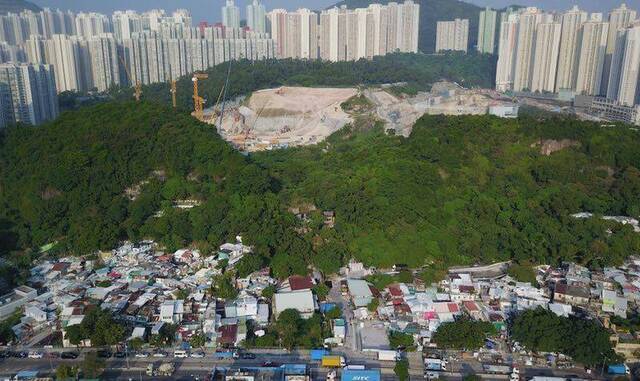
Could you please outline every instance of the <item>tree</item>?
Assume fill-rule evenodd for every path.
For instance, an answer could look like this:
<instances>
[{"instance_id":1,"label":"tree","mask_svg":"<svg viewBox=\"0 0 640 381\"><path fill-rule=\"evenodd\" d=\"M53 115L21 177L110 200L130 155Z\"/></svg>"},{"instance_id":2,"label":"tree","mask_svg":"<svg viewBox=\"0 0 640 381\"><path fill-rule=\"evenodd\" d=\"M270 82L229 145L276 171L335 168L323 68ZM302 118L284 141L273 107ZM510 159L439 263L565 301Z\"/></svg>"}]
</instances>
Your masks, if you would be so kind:
<instances>
[{"instance_id":1,"label":"tree","mask_svg":"<svg viewBox=\"0 0 640 381\"><path fill-rule=\"evenodd\" d=\"M314 285L312 290L314 291L317 297L321 300L325 300L328 295L330 291L328 287L325 284L321 283L316 285Z\"/></svg>"},{"instance_id":2,"label":"tree","mask_svg":"<svg viewBox=\"0 0 640 381\"><path fill-rule=\"evenodd\" d=\"M341 308L337 305L325 313L325 317L328 319L338 319L342 317L343 316L343 312Z\"/></svg>"},{"instance_id":3,"label":"tree","mask_svg":"<svg viewBox=\"0 0 640 381\"><path fill-rule=\"evenodd\" d=\"M483 346L487 337L497 334L494 326L488 322L477 321L465 316L464 316L453 322L443 323L438 328L433 337L433 341L441 348L467 350L474 350Z\"/></svg>"},{"instance_id":4,"label":"tree","mask_svg":"<svg viewBox=\"0 0 640 381\"><path fill-rule=\"evenodd\" d=\"M185 300L188 298L189 294L189 290L185 289L178 289L175 294L175 299L178 300Z\"/></svg>"},{"instance_id":5,"label":"tree","mask_svg":"<svg viewBox=\"0 0 640 381\"><path fill-rule=\"evenodd\" d=\"M267 299L270 300L272 299L274 294L275 294L276 290L275 286L271 285L270 285L263 289L263 290L261 294L262 297Z\"/></svg>"},{"instance_id":6,"label":"tree","mask_svg":"<svg viewBox=\"0 0 640 381\"><path fill-rule=\"evenodd\" d=\"M204 347L206 343L206 337L203 333L200 333L192 335L189 341L190 345L195 348L200 347Z\"/></svg>"},{"instance_id":7,"label":"tree","mask_svg":"<svg viewBox=\"0 0 640 381\"><path fill-rule=\"evenodd\" d=\"M227 274L214 276L212 283L211 290L215 297L228 300L233 299L237 296L237 291L232 281L231 275L228 272Z\"/></svg>"},{"instance_id":8,"label":"tree","mask_svg":"<svg viewBox=\"0 0 640 381\"><path fill-rule=\"evenodd\" d=\"M395 349L403 347L406 348L414 346L414 340L412 335L397 331L389 331L388 336L390 344L390 347Z\"/></svg>"},{"instance_id":9,"label":"tree","mask_svg":"<svg viewBox=\"0 0 640 381\"><path fill-rule=\"evenodd\" d=\"M463 377L463 381L481 381L482 379L481 377L476 374L468 374Z\"/></svg>"},{"instance_id":10,"label":"tree","mask_svg":"<svg viewBox=\"0 0 640 381\"><path fill-rule=\"evenodd\" d=\"M104 371L106 364L104 360L98 357L97 352L93 351L85 354L85 358L81 365L82 372L85 378L89 378L98 379Z\"/></svg>"},{"instance_id":11,"label":"tree","mask_svg":"<svg viewBox=\"0 0 640 381\"><path fill-rule=\"evenodd\" d=\"M368 311L371 312L376 312L379 306L379 304L380 302L378 298L373 298L369 304L367 306Z\"/></svg>"},{"instance_id":12,"label":"tree","mask_svg":"<svg viewBox=\"0 0 640 381\"><path fill-rule=\"evenodd\" d=\"M137 351L139 350L143 347L144 343L144 341L142 338L138 337L131 339L128 343L129 349L130 347L133 351Z\"/></svg>"},{"instance_id":13,"label":"tree","mask_svg":"<svg viewBox=\"0 0 640 381\"><path fill-rule=\"evenodd\" d=\"M405 359L401 359L403 360L396 361L396 363L394 367L394 372L398 378L399 381L408 381L409 379L409 364L407 360Z\"/></svg>"},{"instance_id":14,"label":"tree","mask_svg":"<svg viewBox=\"0 0 640 381\"><path fill-rule=\"evenodd\" d=\"M57 366L55 374L57 380L60 380L75 379L75 378L77 374L77 370L75 367L65 364L61 364Z\"/></svg>"},{"instance_id":15,"label":"tree","mask_svg":"<svg viewBox=\"0 0 640 381\"><path fill-rule=\"evenodd\" d=\"M514 278L520 282L527 282L533 285L537 284L535 272L531 264L527 263L514 263L509 267L508 271L508 275Z\"/></svg>"},{"instance_id":16,"label":"tree","mask_svg":"<svg viewBox=\"0 0 640 381\"><path fill-rule=\"evenodd\" d=\"M161 348L166 347L172 345L175 339L177 329L176 325L164 323L160 329L158 334L152 335L149 341L150 345L156 348Z\"/></svg>"},{"instance_id":17,"label":"tree","mask_svg":"<svg viewBox=\"0 0 640 381\"><path fill-rule=\"evenodd\" d=\"M294 309L286 309L280 313L276 321L275 328L282 344L286 348L290 350L295 347L301 335L300 328L303 323L299 312Z\"/></svg>"},{"instance_id":18,"label":"tree","mask_svg":"<svg viewBox=\"0 0 640 381\"><path fill-rule=\"evenodd\" d=\"M65 336L69 341L72 344L77 346L81 344L84 339L86 338L85 333L81 327L80 325L70 325L72 326L67 326L65 329Z\"/></svg>"}]
</instances>

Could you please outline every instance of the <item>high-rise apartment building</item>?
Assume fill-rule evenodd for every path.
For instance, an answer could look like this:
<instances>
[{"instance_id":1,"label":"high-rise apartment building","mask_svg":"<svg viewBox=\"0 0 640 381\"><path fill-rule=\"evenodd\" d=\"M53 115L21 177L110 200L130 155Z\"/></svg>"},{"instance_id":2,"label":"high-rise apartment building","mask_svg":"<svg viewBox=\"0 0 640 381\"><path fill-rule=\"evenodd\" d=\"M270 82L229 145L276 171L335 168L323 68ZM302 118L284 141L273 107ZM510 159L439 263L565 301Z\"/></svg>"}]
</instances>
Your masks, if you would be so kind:
<instances>
[{"instance_id":1,"label":"high-rise apartment building","mask_svg":"<svg viewBox=\"0 0 640 381\"><path fill-rule=\"evenodd\" d=\"M436 48L436 52L449 51L462 51L467 52L468 45L469 23L469 19L456 19L452 21L437 21Z\"/></svg>"},{"instance_id":2,"label":"high-rise apartment building","mask_svg":"<svg viewBox=\"0 0 640 381\"><path fill-rule=\"evenodd\" d=\"M253 0L251 4L247 5L246 9L247 15L247 26L252 30L259 33L266 33L266 13L265 6L258 0Z\"/></svg>"},{"instance_id":3,"label":"high-rise apartment building","mask_svg":"<svg viewBox=\"0 0 640 381\"><path fill-rule=\"evenodd\" d=\"M576 82L576 92L585 95L601 95L601 89L602 75L605 57L609 24L602 21L601 14L592 14L591 20L583 24L582 39L578 59L578 70Z\"/></svg>"},{"instance_id":4,"label":"high-rise apartment building","mask_svg":"<svg viewBox=\"0 0 640 381\"><path fill-rule=\"evenodd\" d=\"M640 26L634 26L627 30L623 60L622 61L617 101L624 105L631 106L638 103L638 87L640 64Z\"/></svg>"},{"instance_id":5,"label":"high-rise apartment building","mask_svg":"<svg viewBox=\"0 0 640 381\"><path fill-rule=\"evenodd\" d=\"M520 15L518 25L518 36L516 44L516 55L514 64L513 87L513 91L521 91L530 89L533 70L533 64L536 33L539 24L549 22L553 20L552 15L543 12L539 9L534 7L528 7Z\"/></svg>"},{"instance_id":6,"label":"high-rise apartment building","mask_svg":"<svg viewBox=\"0 0 640 381\"><path fill-rule=\"evenodd\" d=\"M611 76L611 67L614 53L619 32L624 30L631 25L631 24L636 18L636 11L630 9L623 3L620 7L612 10L609 14L609 18L608 20L609 24L604 66L603 69L602 88L608 92L608 83ZM620 74L618 73L613 75L616 76Z\"/></svg>"},{"instance_id":7,"label":"high-rise apartment building","mask_svg":"<svg viewBox=\"0 0 640 381\"><path fill-rule=\"evenodd\" d=\"M575 6L572 9L564 13L561 17L562 26L560 52L558 64L558 70L556 84L556 92L563 90L575 90L578 68L579 48L580 50L582 35L582 24L587 21L588 14Z\"/></svg>"},{"instance_id":8,"label":"high-rise apartment building","mask_svg":"<svg viewBox=\"0 0 640 381\"><path fill-rule=\"evenodd\" d=\"M225 27L230 28L236 28L234 29L240 28L240 11L238 7L234 4L234 0L226 0L226 4L222 8L222 22Z\"/></svg>"},{"instance_id":9,"label":"high-rise apartment building","mask_svg":"<svg viewBox=\"0 0 640 381\"><path fill-rule=\"evenodd\" d=\"M530 90L533 92L554 92L560 43L561 28L561 24L557 22L550 22L548 23L541 23L537 26L535 46L534 50L533 69Z\"/></svg>"},{"instance_id":10,"label":"high-rise apartment building","mask_svg":"<svg viewBox=\"0 0 640 381\"><path fill-rule=\"evenodd\" d=\"M0 127L5 127L10 124L21 123L36 125L56 118L59 112L53 71L50 65L6 63L8 64L0 64Z\"/></svg>"},{"instance_id":11,"label":"high-rise apartment building","mask_svg":"<svg viewBox=\"0 0 640 381\"><path fill-rule=\"evenodd\" d=\"M520 14L513 13L508 16L506 20L501 23L498 48L498 57L496 75L496 89L499 91L508 91L513 89L515 61L516 55L516 46L518 39L518 29Z\"/></svg>"},{"instance_id":12,"label":"high-rise apartment building","mask_svg":"<svg viewBox=\"0 0 640 381\"><path fill-rule=\"evenodd\" d=\"M497 12L489 7L487 7L482 11L480 13L479 20L477 44L477 51L481 53L494 54L495 50L495 43L497 24Z\"/></svg>"}]
</instances>

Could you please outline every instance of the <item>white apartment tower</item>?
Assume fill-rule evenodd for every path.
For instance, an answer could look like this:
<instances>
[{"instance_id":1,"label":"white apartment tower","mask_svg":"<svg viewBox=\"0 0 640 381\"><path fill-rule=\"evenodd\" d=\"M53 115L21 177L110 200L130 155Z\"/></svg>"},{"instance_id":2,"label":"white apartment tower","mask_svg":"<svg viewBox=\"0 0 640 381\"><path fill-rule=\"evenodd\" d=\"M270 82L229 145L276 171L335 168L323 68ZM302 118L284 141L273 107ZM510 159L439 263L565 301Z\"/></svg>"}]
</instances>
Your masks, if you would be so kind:
<instances>
[{"instance_id":1,"label":"white apartment tower","mask_svg":"<svg viewBox=\"0 0 640 381\"><path fill-rule=\"evenodd\" d=\"M609 25L606 50L604 67L603 69L602 88L608 92L608 83L611 76L611 70L613 57L619 33L629 27L636 18L636 11L629 9L623 2L620 7L612 10L609 14ZM619 72L613 75L615 76L619 76Z\"/></svg>"},{"instance_id":2,"label":"white apartment tower","mask_svg":"<svg viewBox=\"0 0 640 381\"><path fill-rule=\"evenodd\" d=\"M477 50L478 52L488 54L494 54L495 50L495 41L497 21L497 12L487 6L483 11L480 12L478 29Z\"/></svg>"},{"instance_id":3,"label":"white apartment tower","mask_svg":"<svg viewBox=\"0 0 640 381\"><path fill-rule=\"evenodd\" d=\"M592 15L592 19L583 24L582 40L578 62L578 71L576 83L576 92L585 95L601 95L601 84L607 41L609 23L603 22L600 14L594 14L599 16Z\"/></svg>"},{"instance_id":4,"label":"white apartment tower","mask_svg":"<svg viewBox=\"0 0 640 381\"><path fill-rule=\"evenodd\" d=\"M246 9L247 13L247 26L252 30L258 33L266 33L266 13L265 6L258 0L253 0L251 4L247 5Z\"/></svg>"},{"instance_id":5,"label":"white apartment tower","mask_svg":"<svg viewBox=\"0 0 640 381\"><path fill-rule=\"evenodd\" d=\"M234 4L234 0L226 0L226 4L222 8L222 21L223 25L227 28L231 28L236 29L240 28L240 11L238 7Z\"/></svg>"},{"instance_id":6,"label":"white apartment tower","mask_svg":"<svg viewBox=\"0 0 640 381\"><path fill-rule=\"evenodd\" d=\"M523 11L520 15L518 26L518 36L516 46L516 54L514 67L513 88L514 91L521 91L530 89L533 70L534 44L536 36L537 26L541 23L552 21L552 15L543 13L540 9L534 7L530 7Z\"/></svg>"},{"instance_id":7,"label":"white apartment tower","mask_svg":"<svg viewBox=\"0 0 640 381\"><path fill-rule=\"evenodd\" d=\"M627 30L626 37L625 48L621 71L618 95L617 99L620 103L628 106L632 106L637 103L639 73L640 65L640 26L635 26Z\"/></svg>"},{"instance_id":8,"label":"white apartment tower","mask_svg":"<svg viewBox=\"0 0 640 381\"><path fill-rule=\"evenodd\" d=\"M519 19L520 15L516 13L512 13L507 16L506 20L501 23L498 48L498 57L496 73L496 90L501 91L508 91L513 89L514 76L514 72L518 34Z\"/></svg>"},{"instance_id":9,"label":"white apartment tower","mask_svg":"<svg viewBox=\"0 0 640 381\"><path fill-rule=\"evenodd\" d=\"M22 64L9 63L0 65L0 128L15 123L23 123L35 125L54 119L58 116L58 102L56 92L54 74L51 65L35 64Z\"/></svg>"},{"instance_id":10,"label":"white apartment tower","mask_svg":"<svg viewBox=\"0 0 640 381\"><path fill-rule=\"evenodd\" d=\"M581 44L582 28L582 24L587 21L587 13L574 6L572 9L564 13L561 17L562 28L560 50L558 65L558 70L556 84L556 92L562 89L575 90L576 81L578 66L579 49Z\"/></svg>"},{"instance_id":11,"label":"white apartment tower","mask_svg":"<svg viewBox=\"0 0 640 381\"><path fill-rule=\"evenodd\" d=\"M533 71L530 89L533 92L554 92L560 43L561 24L557 22L551 22L549 23L540 23L537 27L535 46L535 52L533 62Z\"/></svg>"},{"instance_id":12,"label":"white apartment tower","mask_svg":"<svg viewBox=\"0 0 640 381\"><path fill-rule=\"evenodd\" d=\"M436 47L436 52L449 51L463 51L467 53L469 28L469 19L456 19L452 21L441 21L437 22Z\"/></svg>"}]
</instances>

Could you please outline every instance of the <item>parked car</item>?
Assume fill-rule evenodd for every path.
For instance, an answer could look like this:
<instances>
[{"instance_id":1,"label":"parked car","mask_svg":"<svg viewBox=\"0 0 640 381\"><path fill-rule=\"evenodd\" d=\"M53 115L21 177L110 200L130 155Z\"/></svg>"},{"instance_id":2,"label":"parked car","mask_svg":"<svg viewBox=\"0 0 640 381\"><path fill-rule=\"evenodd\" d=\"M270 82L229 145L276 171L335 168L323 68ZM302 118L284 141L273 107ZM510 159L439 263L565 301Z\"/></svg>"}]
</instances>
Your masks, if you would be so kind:
<instances>
[{"instance_id":1,"label":"parked car","mask_svg":"<svg viewBox=\"0 0 640 381\"><path fill-rule=\"evenodd\" d=\"M28 357L29 353L25 351L20 351L22 352L16 352L16 356L14 357L18 358L22 358L23 359Z\"/></svg>"},{"instance_id":2,"label":"parked car","mask_svg":"<svg viewBox=\"0 0 640 381\"><path fill-rule=\"evenodd\" d=\"M79 353L75 352L62 352L60 357L63 359L76 359L79 357Z\"/></svg>"},{"instance_id":3,"label":"parked car","mask_svg":"<svg viewBox=\"0 0 640 381\"><path fill-rule=\"evenodd\" d=\"M272 361L266 361L262 363L262 367L278 367L279 365L279 364Z\"/></svg>"},{"instance_id":4,"label":"parked car","mask_svg":"<svg viewBox=\"0 0 640 381\"><path fill-rule=\"evenodd\" d=\"M195 358L203 358L205 357L205 353L203 352L195 352L191 353L190 357Z\"/></svg>"},{"instance_id":5,"label":"parked car","mask_svg":"<svg viewBox=\"0 0 640 381\"><path fill-rule=\"evenodd\" d=\"M115 358L124 358L126 357L126 353L124 352L116 352L114 355Z\"/></svg>"},{"instance_id":6,"label":"parked car","mask_svg":"<svg viewBox=\"0 0 640 381\"><path fill-rule=\"evenodd\" d=\"M247 360L248 359L255 359L256 357L256 355L254 353L244 352L240 354L240 358L243 359Z\"/></svg>"},{"instance_id":7,"label":"parked car","mask_svg":"<svg viewBox=\"0 0 640 381\"><path fill-rule=\"evenodd\" d=\"M163 358L167 356L167 353L162 351L155 351L152 356L158 358Z\"/></svg>"},{"instance_id":8,"label":"parked car","mask_svg":"<svg viewBox=\"0 0 640 381\"><path fill-rule=\"evenodd\" d=\"M28 353L28 358L35 359L42 359L44 356L42 352L34 351L32 351Z\"/></svg>"},{"instance_id":9,"label":"parked car","mask_svg":"<svg viewBox=\"0 0 640 381\"><path fill-rule=\"evenodd\" d=\"M136 358L147 358L149 357L149 353L147 352L137 352L135 355Z\"/></svg>"},{"instance_id":10,"label":"parked car","mask_svg":"<svg viewBox=\"0 0 640 381\"><path fill-rule=\"evenodd\" d=\"M98 350L97 353L98 357L103 358L111 358L112 356L112 352L108 350Z\"/></svg>"}]
</instances>

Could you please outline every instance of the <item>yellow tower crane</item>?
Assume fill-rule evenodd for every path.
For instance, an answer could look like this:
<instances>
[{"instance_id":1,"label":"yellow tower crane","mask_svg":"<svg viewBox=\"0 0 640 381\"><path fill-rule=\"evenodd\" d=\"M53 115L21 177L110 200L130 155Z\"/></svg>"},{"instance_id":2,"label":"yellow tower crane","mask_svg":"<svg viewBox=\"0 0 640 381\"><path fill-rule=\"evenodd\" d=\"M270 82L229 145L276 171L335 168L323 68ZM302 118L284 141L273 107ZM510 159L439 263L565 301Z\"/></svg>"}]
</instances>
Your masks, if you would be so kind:
<instances>
[{"instance_id":1,"label":"yellow tower crane","mask_svg":"<svg viewBox=\"0 0 640 381\"><path fill-rule=\"evenodd\" d=\"M134 96L136 100L136 101L140 101L141 95L142 94L141 83L136 79L134 86ZM129 82L133 82L133 79L127 65L122 57L123 56L118 56L126 73L129 80Z\"/></svg>"},{"instance_id":2,"label":"yellow tower crane","mask_svg":"<svg viewBox=\"0 0 640 381\"><path fill-rule=\"evenodd\" d=\"M193 78L192 76L193 85L194 113L195 117L202 122L204 118L203 113L204 98L199 96L198 81L202 79L207 79L209 74L203 73L194 73Z\"/></svg>"},{"instance_id":3,"label":"yellow tower crane","mask_svg":"<svg viewBox=\"0 0 640 381\"><path fill-rule=\"evenodd\" d=\"M177 105L177 101L176 97L177 91L176 80L172 80L171 83L171 88L170 90L172 98L172 104L174 109L176 109Z\"/></svg>"}]
</instances>

